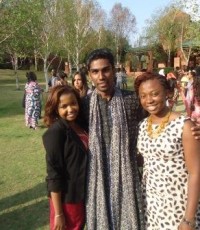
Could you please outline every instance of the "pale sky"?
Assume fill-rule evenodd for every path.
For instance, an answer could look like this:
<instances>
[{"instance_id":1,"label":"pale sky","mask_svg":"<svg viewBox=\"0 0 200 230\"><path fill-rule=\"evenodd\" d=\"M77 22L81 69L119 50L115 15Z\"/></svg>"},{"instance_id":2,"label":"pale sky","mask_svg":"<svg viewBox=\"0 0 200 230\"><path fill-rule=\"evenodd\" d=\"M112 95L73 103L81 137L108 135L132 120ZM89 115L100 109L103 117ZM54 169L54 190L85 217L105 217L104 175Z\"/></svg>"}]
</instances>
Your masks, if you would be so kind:
<instances>
[{"instance_id":1,"label":"pale sky","mask_svg":"<svg viewBox=\"0 0 200 230\"><path fill-rule=\"evenodd\" d=\"M150 19L152 14L157 11L157 10L162 9L166 6L169 5L172 0L120 0L122 1L114 0L97 0L103 9L108 13L109 13L115 3L121 3L123 7L125 7L129 8L131 12L135 15L137 24L137 29L138 33L140 33L145 25L145 21L146 19Z\"/></svg>"}]
</instances>

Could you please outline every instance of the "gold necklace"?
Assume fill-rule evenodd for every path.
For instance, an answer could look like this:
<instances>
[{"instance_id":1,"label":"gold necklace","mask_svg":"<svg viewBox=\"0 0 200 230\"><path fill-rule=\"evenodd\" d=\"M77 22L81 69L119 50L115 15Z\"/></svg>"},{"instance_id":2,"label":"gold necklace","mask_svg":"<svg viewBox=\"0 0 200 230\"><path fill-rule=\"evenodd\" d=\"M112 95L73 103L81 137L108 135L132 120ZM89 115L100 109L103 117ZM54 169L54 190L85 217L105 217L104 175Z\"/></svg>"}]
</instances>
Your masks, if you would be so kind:
<instances>
[{"instance_id":1,"label":"gold necklace","mask_svg":"<svg viewBox=\"0 0 200 230\"><path fill-rule=\"evenodd\" d=\"M158 126L154 131L152 128L152 115L149 116L147 120L147 132L149 136L149 137L154 138L158 137L162 131L163 131L167 124L168 123L171 112L172 111L169 111Z\"/></svg>"}]
</instances>

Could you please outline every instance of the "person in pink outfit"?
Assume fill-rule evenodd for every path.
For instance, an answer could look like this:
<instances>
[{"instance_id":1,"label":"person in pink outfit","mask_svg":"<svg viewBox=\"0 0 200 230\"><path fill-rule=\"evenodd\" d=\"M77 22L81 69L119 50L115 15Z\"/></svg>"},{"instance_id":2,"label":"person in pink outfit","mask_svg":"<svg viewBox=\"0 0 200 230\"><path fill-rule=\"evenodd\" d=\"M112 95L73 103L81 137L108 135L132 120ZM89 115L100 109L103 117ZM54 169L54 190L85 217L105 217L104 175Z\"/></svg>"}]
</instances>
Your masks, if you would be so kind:
<instances>
[{"instance_id":1,"label":"person in pink outfit","mask_svg":"<svg viewBox=\"0 0 200 230\"><path fill-rule=\"evenodd\" d=\"M188 78L189 80L186 88L182 88L181 92L181 96L185 106L186 112L186 113L190 118L191 114L191 111L193 99L194 92L193 94L193 84L195 77L196 79L196 75L195 71L189 71L188 76Z\"/></svg>"},{"instance_id":2,"label":"person in pink outfit","mask_svg":"<svg viewBox=\"0 0 200 230\"><path fill-rule=\"evenodd\" d=\"M36 129L41 113L41 100L40 95L41 97L42 90L38 83L37 82L37 77L35 73L33 72L29 72L26 74L27 80L27 82L25 86L25 122L27 127L34 129Z\"/></svg>"},{"instance_id":3,"label":"person in pink outfit","mask_svg":"<svg viewBox=\"0 0 200 230\"><path fill-rule=\"evenodd\" d=\"M200 124L200 77L196 77L193 82L193 86L191 92L191 99L189 113L188 115L192 118L191 119L199 124Z\"/></svg>"}]
</instances>

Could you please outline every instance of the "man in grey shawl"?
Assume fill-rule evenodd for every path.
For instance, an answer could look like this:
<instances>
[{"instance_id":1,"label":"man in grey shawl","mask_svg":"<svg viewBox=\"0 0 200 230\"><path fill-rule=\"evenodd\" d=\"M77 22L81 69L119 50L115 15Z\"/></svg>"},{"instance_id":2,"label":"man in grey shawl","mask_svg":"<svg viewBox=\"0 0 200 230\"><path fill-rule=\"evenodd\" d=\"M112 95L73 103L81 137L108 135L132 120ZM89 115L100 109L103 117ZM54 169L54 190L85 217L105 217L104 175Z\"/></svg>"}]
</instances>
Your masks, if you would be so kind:
<instances>
[{"instance_id":1,"label":"man in grey shawl","mask_svg":"<svg viewBox=\"0 0 200 230\"><path fill-rule=\"evenodd\" d=\"M86 224L88 230L143 230L144 226L141 194L138 170L136 162L136 145L137 129L138 123L141 118L139 102L134 92L128 91L123 91L115 87L115 73L114 58L111 52L107 49L96 49L89 55L87 63L89 75L95 86L95 90L90 95L85 98L85 106L88 106L85 111L89 110L89 145L90 153L87 194L86 207Z\"/></svg>"}]
</instances>

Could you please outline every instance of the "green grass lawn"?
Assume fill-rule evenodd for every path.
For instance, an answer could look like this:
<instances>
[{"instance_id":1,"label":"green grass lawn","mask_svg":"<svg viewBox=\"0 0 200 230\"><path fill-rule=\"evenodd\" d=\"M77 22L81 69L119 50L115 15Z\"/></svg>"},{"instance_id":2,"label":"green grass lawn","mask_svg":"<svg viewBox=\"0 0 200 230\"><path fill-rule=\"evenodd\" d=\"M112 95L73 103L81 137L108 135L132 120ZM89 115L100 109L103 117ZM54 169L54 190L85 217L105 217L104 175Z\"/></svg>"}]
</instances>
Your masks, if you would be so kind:
<instances>
[{"instance_id":1,"label":"green grass lawn","mask_svg":"<svg viewBox=\"0 0 200 230\"><path fill-rule=\"evenodd\" d=\"M39 124L41 128L34 131L25 127L24 116L24 109L21 107L24 87L26 80L25 75L26 71L19 71L20 90L16 90L13 71L9 70L0 70L0 230L25 230L48 229L48 201L46 195L46 191L45 178L46 174L45 161L45 155L41 137L45 130L42 126L42 119ZM44 87L44 78L41 72L37 74L39 83ZM128 88L132 89L133 82L131 78L128 78ZM184 109L180 100L177 109L180 111Z\"/></svg>"},{"instance_id":2,"label":"green grass lawn","mask_svg":"<svg viewBox=\"0 0 200 230\"><path fill-rule=\"evenodd\" d=\"M21 105L25 81L25 71L19 71L20 86L20 90L16 90L13 71L9 70L0 70L0 229L5 230L15 230L48 229L48 201L46 195L45 174L46 176L45 159L45 155L42 144L41 137L45 129L41 128L37 130L31 130L25 127L24 118L24 110ZM38 76L41 83L43 82L42 73L39 73ZM42 125L42 121L40 121L40 125Z\"/></svg>"}]
</instances>

